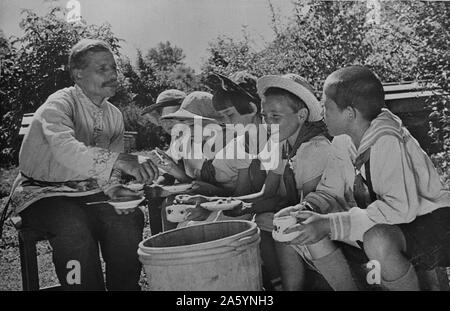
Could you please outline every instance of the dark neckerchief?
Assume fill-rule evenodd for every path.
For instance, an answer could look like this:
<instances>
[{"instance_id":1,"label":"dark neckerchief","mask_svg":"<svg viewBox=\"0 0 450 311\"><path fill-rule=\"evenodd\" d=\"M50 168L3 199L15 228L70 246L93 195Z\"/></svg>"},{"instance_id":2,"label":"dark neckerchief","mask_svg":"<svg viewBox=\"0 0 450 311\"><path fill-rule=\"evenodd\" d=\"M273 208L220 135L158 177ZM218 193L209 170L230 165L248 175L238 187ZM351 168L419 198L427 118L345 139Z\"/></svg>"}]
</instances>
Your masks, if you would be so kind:
<instances>
[{"instance_id":1,"label":"dark neckerchief","mask_svg":"<svg viewBox=\"0 0 450 311\"><path fill-rule=\"evenodd\" d=\"M298 150L302 144L309 141L314 137L322 135L329 139L331 141L332 139L330 135L328 134L326 126L323 121L317 121L319 122L305 123L299 132L295 142L286 157L287 162L284 171L283 178L286 190L286 201L282 203L285 206L290 206L298 204L300 200L296 183L295 176L290 164L291 159L295 156Z\"/></svg>"},{"instance_id":2,"label":"dark neckerchief","mask_svg":"<svg viewBox=\"0 0 450 311\"><path fill-rule=\"evenodd\" d=\"M377 200L377 196L373 189L371 178L370 167L370 147L356 158L354 166L355 170L355 178L353 188L353 193L355 201L360 209L367 209L368 205ZM360 172L362 165L364 165L365 171L365 179Z\"/></svg>"}]
</instances>

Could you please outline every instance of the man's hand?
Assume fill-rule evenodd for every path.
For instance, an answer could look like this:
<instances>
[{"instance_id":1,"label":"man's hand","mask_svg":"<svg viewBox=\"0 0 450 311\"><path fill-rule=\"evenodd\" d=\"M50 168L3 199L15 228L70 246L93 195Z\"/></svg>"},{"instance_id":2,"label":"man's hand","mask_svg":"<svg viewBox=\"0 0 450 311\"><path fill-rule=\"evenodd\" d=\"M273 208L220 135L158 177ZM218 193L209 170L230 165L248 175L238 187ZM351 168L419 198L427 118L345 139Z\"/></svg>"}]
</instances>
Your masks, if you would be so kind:
<instances>
[{"instance_id":1,"label":"man's hand","mask_svg":"<svg viewBox=\"0 0 450 311\"><path fill-rule=\"evenodd\" d=\"M130 200L135 199L140 199L141 197L138 193L127 188L122 186L118 186L113 188L106 192L105 193L110 199L111 200L117 200L117 199L125 197L130 198ZM129 214L135 211L135 207L131 209L115 209L116 213L120 215L124 215Z\"/></svg>"},{"instance_id":2,"label":"man's hand","mask_svg":"<svg viewBox=\"0 0 450 311\"><path fill-rule=\"evenodd\" d=\"M129 175L133 176L137 182L142 183L146 182L147 183L151 182L159 176L159 172L156 166L153 162L149 160L144 162L140 164L136 155L121 153L117 159L114 165L113 169L118 169L122 172Z\"/></svg>"},{"instance_id":3,"label":"man's hand","mask_svg":"<svg viewBox=\"0 0 450 311\"><path fill-rule=\"evenodd\" d=\"M291 214L297 218L303 220L302 222L295 225L285 230L286 234L297 231L300 232L299 236L289 243L293 244L307 245L316 243L321 240L331 232L329 218L325 215L318 214L314 212L308 211L298 211Z\"/></svg>"}]
</instances>

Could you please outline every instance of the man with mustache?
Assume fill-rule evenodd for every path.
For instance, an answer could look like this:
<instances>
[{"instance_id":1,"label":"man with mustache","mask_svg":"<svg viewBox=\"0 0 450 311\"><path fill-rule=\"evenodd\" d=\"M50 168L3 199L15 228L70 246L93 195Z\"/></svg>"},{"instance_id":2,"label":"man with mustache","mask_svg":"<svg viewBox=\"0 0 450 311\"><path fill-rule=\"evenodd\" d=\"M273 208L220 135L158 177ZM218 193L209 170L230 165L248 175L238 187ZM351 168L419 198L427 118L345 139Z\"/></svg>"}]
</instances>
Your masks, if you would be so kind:
<instances>
[{"instance_id":1,"label":"man with mustache","mask_svg":"<svg viewBox=\"0 0 450 311\"><path fill-rule=\"evenodd\" d=\"M121 186L119 182L122 174L130 175L140 182L149 182L158 177L158 171L152 162L139 163L137 156L123 153L124 147L123 137L124 125L121 111L106 100L115 94L118 85L115 59L108 45L99 40L82 40L72 48L69 57L70 73L76 85L58 91L51 95L36 112L21 147L19 158L20 173L14 184L10 202L15 215L21 215L24 226L47 233L53 252L53 260L59 281L63 288L69 290L105 290L105 284L99 256L99 243L106 266L106 289L111 290L138 290L141 267L136 251L141 240L144 220L142 211L138 208L126 213L117 211L109 204L89 205L85 203L137 196L135 192ZM71 271L69 262L79 262L79 278L71 281L67 274Z\"/></svg>"}]
</instances>

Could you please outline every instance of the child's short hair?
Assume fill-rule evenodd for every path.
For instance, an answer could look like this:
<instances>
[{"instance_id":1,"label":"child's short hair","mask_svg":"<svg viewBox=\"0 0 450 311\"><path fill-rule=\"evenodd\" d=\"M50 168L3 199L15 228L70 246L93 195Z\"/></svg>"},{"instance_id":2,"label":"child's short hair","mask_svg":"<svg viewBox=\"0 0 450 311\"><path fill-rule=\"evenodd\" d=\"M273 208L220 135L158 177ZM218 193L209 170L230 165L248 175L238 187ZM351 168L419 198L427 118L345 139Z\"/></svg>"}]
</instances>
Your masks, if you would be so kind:
<instances>
[{"instance_id":1,"label":"child's short hair","mask_svg":"<svg viewBox=\"0 0 450 311\"><path fill-rule=\"evenodd\" d=\"M268 96L271 95L276 96L283 95L281 96L286 96L290 99L289 104L290 107L296 114L300 109L305 108L309 111L308 107L307 106L302 99L301 99L296 95L284 89L276 87L270 87L264 92L264 96Z\"/></svg>"},{"instance_id":2,"label":"child's short hair","mask_svg":"<svg viewBox=\"0 0 450 311\"><path fill-rule=\"evenodd\" d=\"M337 70L327 77L325 83L325 87L333 87L332 95L330 95L337 105L341 110L349 106L353 107L361 112L362 115L365 119L370 121L376 118L384 106L384 99L385 93L381 82L377 76L372 71L365 67L354 65Z\"/></svg>"}]
</instances>

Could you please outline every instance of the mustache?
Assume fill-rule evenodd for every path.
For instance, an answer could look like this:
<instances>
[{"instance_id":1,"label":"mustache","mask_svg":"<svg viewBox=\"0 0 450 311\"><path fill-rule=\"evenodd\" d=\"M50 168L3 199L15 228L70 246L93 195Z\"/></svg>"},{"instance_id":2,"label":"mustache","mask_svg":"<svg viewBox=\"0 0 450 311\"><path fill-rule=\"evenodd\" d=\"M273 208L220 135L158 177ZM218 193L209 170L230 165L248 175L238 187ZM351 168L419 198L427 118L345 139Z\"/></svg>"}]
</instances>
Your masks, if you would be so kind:
<instances>
[{"instance_id":1,"label":"mustache","mask_svg":"<svg viewBox=\"0 0 450 311\"><path fill-rule=\"evenodd\" d=\"M117 79L115 79L107 81L102 84L102 87L113 86L117 86L118 82Z\"/></svg>"}]
</instances>

